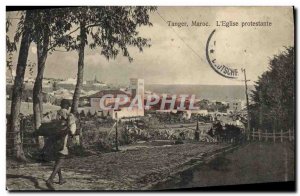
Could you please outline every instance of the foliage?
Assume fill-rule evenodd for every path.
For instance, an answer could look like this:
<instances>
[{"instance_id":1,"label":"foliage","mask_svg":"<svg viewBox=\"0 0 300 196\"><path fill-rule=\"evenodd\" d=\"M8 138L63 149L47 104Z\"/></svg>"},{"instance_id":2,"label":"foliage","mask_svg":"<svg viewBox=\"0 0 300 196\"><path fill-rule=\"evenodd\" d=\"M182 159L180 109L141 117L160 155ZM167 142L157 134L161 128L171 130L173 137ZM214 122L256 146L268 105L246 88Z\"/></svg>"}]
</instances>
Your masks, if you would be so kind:
<instances>
[{"instance_id":1,"label":"foliage","mask_svg":"<svg viewBox=\"0 0 300 196\"><path fill-rule=\"evenodd\" d=\"M17 50L16 44L13 40L12 42L7 34L6 37L6 52L9 53L10 53ZM6 21L6 33L10 32L9 31L9 29L12 24L10 20L8 18Z\"/></svg>"},{"instance_id":2,"label":"foliage","mask_svg":"<svg viewBox=\"0 0 300 196\"><path fill-rule=\"evenodd\" d=\"M153 7L102 7L100 12L98 10L99 8L92 7L91 10L95 15L94 17L98 19L97 24L92 26L91 30L87 32L91 35L92 39L93 38L90 44L90 48L101 47L101 54L105 56L109 60L110 58L114 58L121 52L123 56L127 57L131 62L133 59L130 55L127 47L130 46L137 47L139 51L143 51L143 47L150 47L149 39L143 38L138 35L138 27L145 25L152 26L152 24L149 20L149 16L148 12L153 11L157 8Z\"/></svg>"},{"instance_id":3,"label":"foliage","mask_svg":"<svg viewBox=\"0 0 300 196\"><path fill-rule=\"evenodd\" d=\"M31 37L32 41L38 44L41 44L46 30L48 31L50 38L49 46L47 49L50 53L61 47L65 48L67 51L79 49L80 33L76 32L80 29L80 25L84 25L84 34L85 44L89 46L92 50L99 46L101 49L100 54L105 56L108 59L114 59L120 52L131 61L133 60L128 51L128 46L136 47L141 51L143 51L143 47L150 47L149 40L138 36L138 27L145 25L153 26L149 19L148 12L156 10L156 7L134 7L124 6L120 7L112 6L92 7L86 6L84 7L76 7L34 10L29 14L33 15L34 20L31 20L28 25L24 23L25 19L26 11L20 11L20 20L17 25L17 29L13 41L10 40L9 36L6 36L6 48L7 52L12 52L17 50L17 45L25 28L29 28L31 32ZM9 18L6 22L6 32L8 32L11 25Z\"/></svg>"},{"instance_id":4,"label":"foliage","mask_svg":"<svg viewBox=\"0 0 300 196\"><path fill-rule=\"evenodd\" d=\"M273 57L269 62L269 70L263 73L255 85L255 90L252 91L252 97L254 104L252 104L250 108L251 120L252 126L265 129L274 129L278 131L281 129L294 129L294 113L295 97L294 90L295 84L294 51L294 47L287 47L282 53Z\"/></svg>"},{"instance_id":5,"label":"foliage","mask_svg":"<svg viewBox=\"0 0 300 196\"><path fill-rule=\"evenodd\" d=\"M20 12L20 20L18 23L16 32L14 38L14 43L18 42L25 28L29 28L31 33L31 41L37 44L42 44L46 30L49 35L50 42L48 47L46 50L50 52L54 52L56 48L63 47L69 49L69 46L73 39L71 35L70 28L71 30L72 24L65 18L68 18L68 13L62 8L57 8L55 9L41 9L33 10L29 13L33 15L33 20L30 21L30 24L26 24L26 27L24 22L26 13L28 12L24 11Z\"/></svg>"}]
</instances>

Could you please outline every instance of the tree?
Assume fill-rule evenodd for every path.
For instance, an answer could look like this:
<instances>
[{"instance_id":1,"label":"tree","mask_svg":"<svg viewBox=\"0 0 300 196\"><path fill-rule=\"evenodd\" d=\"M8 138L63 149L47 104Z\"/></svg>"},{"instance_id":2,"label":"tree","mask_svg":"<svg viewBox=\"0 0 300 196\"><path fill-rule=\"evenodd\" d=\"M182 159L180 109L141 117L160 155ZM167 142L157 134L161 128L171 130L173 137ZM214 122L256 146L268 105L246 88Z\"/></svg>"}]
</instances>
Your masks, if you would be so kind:
<instances>
[{"instance_id":1,"label":"tree","mask_svg":"<svg viewBox=\"0 0 300 196\"><path fill-rule=\"evenodd\" d=\"M37 129L39 128L42 122L43 112L43 102L42 85L44 74L45 67L48 53L55 51L56 47L64 47L69 50L68 44L72 42L72 38L70 34L65 33L71 29L71 25L66 19L68 16L66 12L61 8L58 9L49 9L35 10L31 11L34 16L31 21L32 25L30 26L31 36L32 41L37 44L37 73L33 89L33 104L34 124L34 128ZM19 37L24 29L24 23L25 25L24 17L21 17L16 34L15 38ZM43 140L43 136L37 137L39 148L42 148L44 143Z\"/></svg>"},{"instance_id":2,"label":"tree","mask_svg":"<svg viewBox=\"0 0 300 196\"><path fill-rule=\"evenodd\" d=\"M36 16L32 30L33 34L33 40L37 46L37 73L33 89L33 109L34 117L35 129L37 129L41 126L43 115L43 102L42 85L44 73L47 57L49 52L55 51L55 48L65 46L71 41L72 37L68 34L64 34L71 29L71 24L65 19L67 14L64 10L60 9L46 9L44 10L35 10ZM42 136L39 136L38 139L39 148L42 148L44 144L44 140Z\"/></svg>"},{"instance_id":3,"label":"tree","mask_svg":"<svg viewBox=\"0 0 300 196\"><path fill-rule=\"evenodd\" d=\"M76 8L71 8L72 18L71 16L72 23L77 24L80 31L77 37L78 43L75 48L78 52L78 64L77 83L75 88L71 110L72 113L76 113L78 108L79 100L83 82L84 66L84 51L86 46L89 45L91 49L101 48L100 54L105 56L108 60L116 58L119 53L122 52L123 56L127 57L131 63L133 59L128 52L128 46L136 47L142 52L144 47L150 47L149 40L138 36L138 32L137 28L144 25L152 25L149 19L149 12L154 11L156 7L78 7ZM91 44L88 43L89 38L91 38Z\"/></svg>"},{"instance_id":4,"label":"tree","mask_svg":"<svg viewBox=\"0 0 300 196\"><path fill-rule=\"evenodd\" d=\"M41 11L37 11L36 14L37 16L35 21L34 30L35 30L33 34L34 39L32 39L36 42L37 46L37 73L33 89L33 104L34 124L35 130L36 130L41 126L43 115L43 104L42 83L45 66L46 61L47 57L49 44L50 40L50 30L49 26L51 23L51 19L49 10L45 10ZM42 149L44 145L44 140L43 136L38 136L38 145L40 149Z\"/></svg>"},{"instance_id":5,"label":"tree","mask_svg":"<svg viewBox=\"0 0 300 196\"><path fill-rule=\"evenodd\" d=\"M6 37L6 51L9 55L7 62L7 64L6 64L9 71L10 71L12 83L13 83L13 71L12 56L12 52L16 51L17 49L16 43L13 40L12 42L7 34ZM12 25L10 19L7 19L6 22L6 33L10 32L9 31L10 26Z\"/></svg>"},{"instance_id":6,"label":"tree","mask_svg":"<svg viewBox=\"0 0 300 196\"><path fill-rule=\"evenodd\" d=\"M14 82L12 93L11 111L11 115L9 121L9 126L10 126L8 130L10 134L8 134L9 139L8 142L12 143L13 149L13 156L20 160L26 160L22 147L21 140L19 122L20 107L21 105L22 91L26 66L31 39L30 27L32 24L33 15L32 11L28 10L22 17L24 17L24 27L20 34L21 40L18 59L16 71L16 76Z\"/></svg>"},{"instance_id":7,"label":"tree","mask_svg":"<svg viewBox=\"0 0 300 196\"><path fill-rule=\"evenodd\" d=\"M275 131L279 131L282 129L294 129L294 114L295 98L294 89L295 85L294 60L294 47L287 47L282 53L273 57L269 62L269 70L263 73L255 85L255 89L252 93L253 104L250 106L251 120L252 126L255 127L265 129L274 129Z\"/></svg>"}]
</instances>

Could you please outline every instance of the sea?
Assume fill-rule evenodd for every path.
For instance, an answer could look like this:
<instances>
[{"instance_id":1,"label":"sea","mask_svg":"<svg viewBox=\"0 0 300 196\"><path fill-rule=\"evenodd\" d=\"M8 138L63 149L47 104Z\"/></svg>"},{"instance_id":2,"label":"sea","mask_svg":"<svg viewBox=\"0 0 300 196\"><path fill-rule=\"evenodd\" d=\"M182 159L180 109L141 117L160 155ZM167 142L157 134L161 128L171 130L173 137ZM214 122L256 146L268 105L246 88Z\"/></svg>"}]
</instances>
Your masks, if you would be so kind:
<instances>
[{"instance_id":1,"label":"sea","mask_svg":"<svg viewBox=\"0 0 300 196\"><path fill-rule=\"evenodd\" d=\"M165 93L171 95L181 95L179 94L195 95L197 99L204 99L220 101L246 100L245 93L245 86L243 85L202 85L170 84L145 84L145 90L146 90L160 94ZM248 91L249 99L254 87L255 86L250 85L248 87Z\"/></svg>"}]
</instances>

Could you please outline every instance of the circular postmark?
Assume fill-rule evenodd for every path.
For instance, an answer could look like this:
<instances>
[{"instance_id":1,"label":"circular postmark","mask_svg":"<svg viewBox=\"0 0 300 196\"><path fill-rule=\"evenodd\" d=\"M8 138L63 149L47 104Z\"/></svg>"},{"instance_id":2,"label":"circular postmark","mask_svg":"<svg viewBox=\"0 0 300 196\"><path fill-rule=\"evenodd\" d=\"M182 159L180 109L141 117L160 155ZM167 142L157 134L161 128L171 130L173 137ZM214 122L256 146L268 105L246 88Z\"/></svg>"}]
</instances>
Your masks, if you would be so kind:
<instances>
[{"instance_id":1,"label":"circular postmark","mask_svg":"<svg viewBox=\"0 0 300 196\"><path fill-rule=\"evenodd\" d=\"M216 45L216 41L212 39L216 31L216 29L214 29L208 38L206 45L206 57L208 62L212 68L215 72L222 76L230 79L234 79L238 78L239 74L238 73L238 69L233 69L226 65L218 63L217 60L215 53Z\"/></svg>"}]
</instances>

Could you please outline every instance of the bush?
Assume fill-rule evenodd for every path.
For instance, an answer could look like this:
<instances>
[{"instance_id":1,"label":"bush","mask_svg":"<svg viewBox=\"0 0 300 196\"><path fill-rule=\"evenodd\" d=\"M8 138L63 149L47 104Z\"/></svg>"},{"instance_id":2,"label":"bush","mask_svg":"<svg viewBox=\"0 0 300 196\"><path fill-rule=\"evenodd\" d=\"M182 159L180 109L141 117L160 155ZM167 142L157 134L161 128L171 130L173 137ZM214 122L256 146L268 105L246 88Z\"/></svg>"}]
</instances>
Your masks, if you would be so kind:
<instances>
[{"instance_id":1,"label":"bush","mask_svg":"<svg viewBox=\"0 0 300 196\"><path fill-rule=\"evenodd\" d=\"M84 148L83 146L79 145L71 145L73 146L69 147L69 152L72 157L72 155L77 156L89 156L91 153Z\"/></svg>"}]
</instances>

